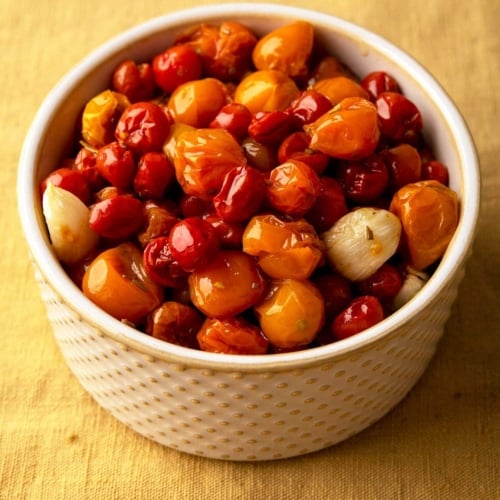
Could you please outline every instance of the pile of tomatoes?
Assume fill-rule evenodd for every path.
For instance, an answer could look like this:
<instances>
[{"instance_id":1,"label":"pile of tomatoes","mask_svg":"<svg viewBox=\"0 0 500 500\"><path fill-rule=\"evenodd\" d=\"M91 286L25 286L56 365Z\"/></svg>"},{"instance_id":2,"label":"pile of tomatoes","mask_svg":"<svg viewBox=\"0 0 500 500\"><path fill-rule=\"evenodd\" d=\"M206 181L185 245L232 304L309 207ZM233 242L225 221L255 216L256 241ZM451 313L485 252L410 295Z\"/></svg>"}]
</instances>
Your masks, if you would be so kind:
<instances>
[{"instance_id":1,"label":"pile of tomatoes","mask_svg":"<svg viewBox=\"0 0 500 500\"><path fill-rule=\"evenodd\" d=\"M359 80L337 55L326 52L316 40L312 24L296 20L259 37L241 23L202 24L179 34L172 44L148 61L123 60L114 70L108 87L89 101L84 108L74 154L41 182L42 197L50 184L70 192L88 208L88 224L97 237L75 262L69 257L62 264L86 296L109 314L153 336L175 344L214 352L244 354L276 353L309 348L351 336L378 322L392 312L410 270L429 274L438 262L454 232L458 219L458 201L448 184L448 168L435 159L422 134L422 117L415 104L403 95L397 81L384 71L373 72ZM361 236L372 243L365 263L353 250L349 266L337 266L325 235L335 227L335 245L349 244L349 216L364 208L396 219L395 246L366 276L346 272L347 267L369 268L370 255L379 253L384 244L375 225L363 224Z\"/></svg>"}]
</instances>

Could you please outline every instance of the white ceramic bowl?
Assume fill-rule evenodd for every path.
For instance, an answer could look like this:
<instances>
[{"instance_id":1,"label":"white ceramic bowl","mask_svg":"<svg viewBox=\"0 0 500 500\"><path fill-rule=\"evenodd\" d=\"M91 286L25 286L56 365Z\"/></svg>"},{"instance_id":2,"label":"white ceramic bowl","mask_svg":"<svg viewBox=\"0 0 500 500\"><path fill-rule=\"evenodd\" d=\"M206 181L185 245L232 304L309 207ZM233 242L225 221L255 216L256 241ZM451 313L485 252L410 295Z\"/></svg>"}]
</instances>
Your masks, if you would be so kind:
<instances>
[{"instance_id":1,"label":"white ceramic bowl","mask_svg":"<svg viewBox=\"0 0 500 500\"><path fill-rule=\"evenodd\" d=\"M71 370L94 399L118 419L146 437L170 447L200 456L245 461L275 459L305 454L337 443L373 424L398 403L416 383L433 356L464 273L464 263L471 250L479 205L479 170L473 142L459 112L433 77L407 54L376 35L350 23L322 13L297 8L262 4L223 4L170 13L140 25L102 45L65 76L44 101L28 133L20 160L18 182L19 213L43 298L57 340ZM143 61L166 47L178 31L197 22L240 21L260 35L295 19L304 19L315 25L319 37L361 76L373 70L385 70L395 76L407 96L416 103L422 113L427 137L439 158L450 167L450 186L460 194L460 225L440 265L422 291L397 312L365 332L334 344L294 353L254 356L222 355L187 349L151 338L110 317L88 300L66 275L51 251L43 220L37 186L43 177L58 164L72 140L75 123L84 103L107 86L113 67L126 57Z\"/></svg>"}]
</instances>

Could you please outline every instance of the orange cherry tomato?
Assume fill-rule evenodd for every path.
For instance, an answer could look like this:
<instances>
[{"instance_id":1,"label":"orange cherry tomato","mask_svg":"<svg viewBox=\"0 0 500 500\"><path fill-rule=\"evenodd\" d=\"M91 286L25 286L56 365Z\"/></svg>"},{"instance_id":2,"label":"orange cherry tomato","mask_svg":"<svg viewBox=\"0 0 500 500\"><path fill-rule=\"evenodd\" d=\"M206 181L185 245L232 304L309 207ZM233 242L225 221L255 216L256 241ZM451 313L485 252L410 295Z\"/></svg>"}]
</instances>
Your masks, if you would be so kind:
<instances>
[{"instance_id":1,"label":"orange cherry tomato","mask_svg":"<svg viewBox=\"0 0 500 500\"><path fill-rule=\"evenodd\" d=\"M256 37L249 28L237 22L231 21L224 21L218 26L214 26L203 23L179 35L176 40L177 43L183 43L194 48L201 58L205 73L209 76L225 81L237 81L251 68L252 60L252 51L257 41Z\"/></svg>"},{"instance_id":2,"label":"orange cherry tomato","mask_svg":"<svg viewBox=\"0 0 500 500\"><path fill-rule=\"evenodd\" d=\"M305 21L296 21L276 29L259 39L253 51L252 58L255 65L258 70L279 70L291 77L297 77L306 75L308 71L308 64L313 45L314 37L314 30L312 25Z\"/></svg>"},{"instance_id":3,"label":"orange cherry tomato","mask_svg":"<svg viewBox=\"0 0 500 500\"><path fill-rule=\"evenodd\" d=\"M313 86L320 80L340 76L346 76L355 80L356 77L348 67L335 57L330 55L327 55L320 60L311 73L308 82L309 87Z\"/></svg>"},{"instance_id":4,"label":"orange cherry tomato","mask_svg":"<svg viewBox=\"0 0 500 500\"><path fill-rule=\"evenodd\" d=\"M219 111L224 105L228 103L228 92L226 87L220 80L213 78L205 78L203 79L190 81L178 86L173 92L170 97L167 104L167 108L174 121L200 128L208 127Z\"/></svg>"},{"instance_id":5,"label":"orange cherry tomato","mask_svg":"<svg viewBox=\"0 0 500 500\"><path fill-rule=\"evenodd\" d=\"M194 130L195 128L189 125L182 123L172 123L169 129L169 131L163 145L163 151L169 161L173 164L174 160L174 152L178 137L184 132L188 130Z\"/></svg>"},{"instance_id":6,"label":"orange cherry tomato","mask_svg":"<svg viewBox=\"0 0 500 500\"><path fill-rule=\"evenodd\" d=\"M265 285L264 279L260 273L254 258L238 250L225 250L220 252L205 266L191 273L188 280L191 299L194 305L208 317L226 318L237 315L254 305L262 296Z\"/></svg>"},{"instance_id":7,"label":"orange cherry tomato","mask_svg":"<svg viewBox=\"0 0 500 500\"><path fill-rule=\"evenodd\" d=\"M271 214L255 215L246 226L242 239L244 252L258 258L258 265L269 277L282 279L286 278L307 279L324 259L324 245L313 227L303 219L292 221L284 221Z\"/></svg>"},{"instance_id":8,"label":"orange cherry tomato","mask_svg":"<svg viewBox=\"0 0 500 500\"><path fill-rule=\"evenodd\" d=\"M403 230L404 244L407 248L411 266L418 270L423 270L442 257L457 227L459 218L458 201L456 193L451 189L436 180L426 180L406 185L396 192L391 200L390 209L401 221Z\"/></svg>"},{"instance_id":9,"label":"orange cherry tomato","mask_svg":"<svg viewBox=\"0 0 500 500\"><path fill-rule=\"evenodd\" d=\"M337 104L343 99L350 97L360 97L365 99L369 99L369 94L362 86L351 78L344 76L337 76L320 80L313 87L313 89L327 97L334 107Z\"/></svg>"},{"instance_id":10,"label":"orange cherry tomato","mask_svg":"<svg viewBox=\"0 0 500 500\"><path fill-rule=\"evenodd\" d=\"M214 352L228 354L266 354L268 347L268 341L258 327L239 317L232 317L223 319L207 318L199 331L197 336L198 342L202 350L210 352Z\"/></svg>"},{"instance_id":11,"label":"orange cherry tomato","mask_svg":"<svg viewBox=\"0 0 500 500\"><path fill-rule=\"evenodd\" d=\"M275 346L282 348L294 348L310 344L322 327L324 322L324 299L317 287L309 280L286 279L273 281L270 286L270 290L266 297L254 308L262 330L271 343Z\"/></svg>"},{"instance_id":12,"label":"orange cherry tomato","mask_svg":"<svg viewBox=\"0 0 500 500\"><path fill-rule=\"evenodd\" d=\"M299 90L294 81L283 72L275 70L260 70L249 74L238 84L235 90L234 102L245 105L252 113L256 113L260 111L270 111L285 110L290 104L299 94Z\"/></svg>"},{"instance_id":13,"label":"orange cherry tomato","mask_svg":"<svg viewBox=\"0 0 500 500\"><path fill-rule=\"evenodd\" d=\"M308 212L315 202L320 190L320 183L319 178L314 169L304 162L294 159L290 159L272 169L268 176L267 191L267 196L269 204L274 208L284 214L295 216L302 216Z\"/></svg>"},{"instance_id":14,"label":"orange cherry tomato","mask_svg":"<svg viewBox=\"0 0 500 500\"><path fill-rule=\"evenodd\" d=\"M311 136L310 148L318 150L335 158L350 160L356 160L364 158L373 153L377 147L380 134L376 107L373 103L360 97L350 97L342 100L337 105L314 122L304 127L305 131Z\"/></svg>"},{"instance_id":15,"label":"orange cherry tomato","mask_svg":"<svg viewBox=\"0 0 500 500\"><path fill-rule=\"evenodd\" d=\"M124 243L104 251L97 256L88 267L83 277L82 288L85 295L93 302L115 318L137 324L141 323L149 313L161 304L163 297L163 289L157 285L147 276L142 263L142 253L133 243Z\"/></svg>"},{"instance_id":16,"label":"orange cherry tomato","mask_svg":"<svg viewBox=\"0 0 500 500\"><path fill-rule=\"evenodd\" d=\"M95 148L99 148L113 141L114 137L115 127L122 113L131 104L126 96L120 93L109 90L105 90L91 99L85 106L82 117L82 136L84 141Z\"/></svg>"},{"instance_id":17,"label":"orange cherry tomato","mask_svg":"<svg viewBox=\"0 0 500 500\"><path fill-rule=\"evenodd\" d=\"M177 179L186 194L195 195L206 200L210 200L220 191L226 174L233 168L246 164L246 160L241 147L231 134L223 129L200 128L188 130L179 135L176 142L174 152L174 163Z\"/></svg>"}]
</instances>

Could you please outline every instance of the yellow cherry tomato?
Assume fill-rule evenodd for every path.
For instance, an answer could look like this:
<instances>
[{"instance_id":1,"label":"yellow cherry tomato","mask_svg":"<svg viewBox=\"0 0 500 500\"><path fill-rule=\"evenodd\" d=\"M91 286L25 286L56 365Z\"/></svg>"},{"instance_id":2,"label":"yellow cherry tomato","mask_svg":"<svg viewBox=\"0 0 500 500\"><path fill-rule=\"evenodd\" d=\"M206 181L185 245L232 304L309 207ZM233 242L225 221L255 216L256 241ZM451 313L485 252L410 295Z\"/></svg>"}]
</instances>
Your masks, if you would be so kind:
<instances>
[{"instance_id":1,"label":"yellow cherry tomato","mask_svg":"<svg viewBox=\"0 0 500 500\"><path fill-rule=\"evenodd\" d=\"M299 90L294 81L283 72L275 70L261 70L251 73L240 82L235 90L234 102L245 105L252 113L256 113L260 111L272 111L283 110L299 95Z\"/></svg>"},{"instance_id":2,"label":"yellow cherry tomato","mask_svg":"<svg viewBox=\"0 0 500 500\"><path fill-rule=\"evenodd\" d=\"M252 57L254 64L258 70L279 70L291 77L305 76L308 71L308 63L312 50L314 38L314 30L312 25L305 21L295 21L272 31L263 37L259 39L253 50Z\"/></svg>"},{"instance_id":3,"label":"yellow cherry tomato","mask_svg":"<svg viewBox=\"0 0 500 500\"><path fill-rule=\"evenodd\" d=\"M285 279L273 281L270 285L269 292L265 298L254 308L263 332L272 345L282 348L295 348L310 344L324 324L324 299L320 292L314 284L308 280Z\"/></svg>"}]
</instances>

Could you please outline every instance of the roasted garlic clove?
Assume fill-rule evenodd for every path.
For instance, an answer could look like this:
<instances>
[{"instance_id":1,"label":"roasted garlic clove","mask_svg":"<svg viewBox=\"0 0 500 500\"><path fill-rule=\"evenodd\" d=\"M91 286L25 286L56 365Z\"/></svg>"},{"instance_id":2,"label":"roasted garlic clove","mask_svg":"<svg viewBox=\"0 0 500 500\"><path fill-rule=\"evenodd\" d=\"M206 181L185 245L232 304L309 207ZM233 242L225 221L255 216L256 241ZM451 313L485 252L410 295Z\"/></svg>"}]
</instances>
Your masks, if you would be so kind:
<instances>
[{"instance_id":1,"label":"roasted garlic clove","mask_svg":"<svg viewBox=\"0 0 500 500\"><path fill-rule=\"evenodd\" d=\"M42 204L43 212L54 252L60 261L67 264L78 262L93 250L98 245L98 235L89 227L89 209L78 197L68 191L49 183L43 195Z\"/></svg>"},{"instance_id":2,"label":"roasted garlic clove","mask_svg":"<svg viewBox=\"0 0 500 500\"><path fill-rule=\"evenodd\" d=\"M327 248L327 256L332 266L340 273L352 281L359 281L369 277L397 251L401 233L401 224L399 219L392 213L384 209L368 207L363 207L350 212L343 216L327 231L323 233L322 238Z\"/></svg>"},{"instance_id":3,"label":"roasted garlic clove","mask_svg":"<svg viewBox=\"0 0 500 500\"><path fill-rule=\"evenodd\" d=\"M393 310L397 310L405 304L417 294L423 287L430 277L427 273L408 267L407 270L407 274L400 290L393 300L392 307Z\"/></svg>"}]
</instances>

